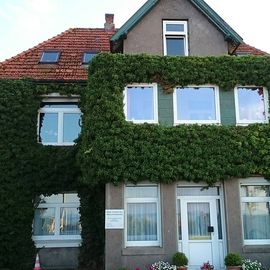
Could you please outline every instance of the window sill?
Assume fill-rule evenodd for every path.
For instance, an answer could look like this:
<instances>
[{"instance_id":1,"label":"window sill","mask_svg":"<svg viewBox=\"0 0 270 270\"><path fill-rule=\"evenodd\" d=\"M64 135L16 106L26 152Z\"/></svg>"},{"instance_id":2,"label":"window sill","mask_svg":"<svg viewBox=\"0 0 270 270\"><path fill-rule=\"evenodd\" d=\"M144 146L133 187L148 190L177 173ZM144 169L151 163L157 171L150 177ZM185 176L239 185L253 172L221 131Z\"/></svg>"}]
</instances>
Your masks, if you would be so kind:
<instances>
[{"instance_id":1,"label":"window sill","mask_svg":"<svg viewBox=\"0 0 270 270\"><path fill-rule=\"evenodd\" d=\"M213 122L207 121L176 121L178 122L174 122L174 126L183 125L219 125L222 123L214 121Z\"/></svg>"},{"instance_id":2,"label":"window sill","mask_svg":"<svg viewBox=\"0 0 270 270\"><path fill-rule=\"evenodd\" d=\"M46 146L54 146L58 147L61 146L59 147L64 146L73 146L76 144L74 143L64 143L60 144L56 143L43 143L37 142L41 145Z\"/></svg>"},{"instance_id":3,"label":"window sill","mask_svg":"<svg viewBox=\"0 0 270 270\"><path fill-rule=\"evenodd\" d=\"M51 240L53 239L47 240L38 240L33 237L33 240L35 243L36 248L41 248L45 247L46 248L63 247L79 247L81 244L81 239L61 240Z\"/></svg>"},{"instance_id":4,"label":"window sill","mask_svg":"<svg viewBox=\"0 0 270 270\"><path fill-rule=\"evenodd\" d=\"M127 247L122 249L122 254L123 256L136 255L163 255L165 254L164 249L163 247L153 247L141 246L139 247Z\"/></svg>"},{"instance_id":5,"label":"window sill","mask_svg":"<svg viewBox=\"0 0 270 270\"><path fill-rule=\"evenodd\" d=\"M270 244L262 244L260 245L244 245L242 249L244 253L266 253L270 252Z\"/></svg>"}]
</instances>

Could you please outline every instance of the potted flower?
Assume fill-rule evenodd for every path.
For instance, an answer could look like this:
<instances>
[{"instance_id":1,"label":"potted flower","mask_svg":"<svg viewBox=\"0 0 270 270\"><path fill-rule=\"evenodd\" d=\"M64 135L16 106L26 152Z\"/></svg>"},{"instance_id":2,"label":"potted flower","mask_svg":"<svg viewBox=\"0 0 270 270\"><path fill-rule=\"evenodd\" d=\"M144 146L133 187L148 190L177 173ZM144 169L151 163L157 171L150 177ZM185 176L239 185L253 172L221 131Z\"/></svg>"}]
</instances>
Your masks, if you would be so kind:
<instances>
[{"instance_id":1,"label":"potted flower","mask_svg":"<svg viewBox=\"0 0 270 270\"><path fill-rule=\"evenodd\" d=\"M174 265L176 265L177 270L180 270L187 269L188 261L188 259L184 253L180 252L176 252L173 257L172 260Z\"/></svg>"},{"instance_id":2,"label":"potted flower","mask_svg":"<svg viewBox=\"0 0 270 270\"><path fill-rule=\"evenodd\" d=\"M154 263L150 266L149 270L174 270L175 268L175 266L171 265L167 262L161 261L159 261Z\"/></svg>"},{"instance_id":3,"label":"potted flower","mask_svg":"<svg viewBox=\"0 0 270 270\"><path fill-rule=\"evenodd\" d=\"M214 266L209 263L209 261L205 262L204 262L202 266L199 268L202 270L213 270L214 268Z\"/></svg>"},{"instance_id":4,"label":"potted flower","mask_svg":"<svg viewBox=\"0 0 270 270\"><path fill-rule=\"evenodd\" d=\"M263 269L262 265L259 261L255 260L253 261L249 259L244 259L242 262L242 266L243 270L261 270Z\"/></svg>"},{"instance_id":5,"label":"potted flower","mask_svg":"<svg viewBox=\"0 0 270 270\"><path fill-rule=\"evenodd\" d=\"M242 263L242 259L240 254L238 253L228 253L224 260L225 266L226 264L227 269L233 270L237 270L241 269Z\"/></svg>"}]
</instances>

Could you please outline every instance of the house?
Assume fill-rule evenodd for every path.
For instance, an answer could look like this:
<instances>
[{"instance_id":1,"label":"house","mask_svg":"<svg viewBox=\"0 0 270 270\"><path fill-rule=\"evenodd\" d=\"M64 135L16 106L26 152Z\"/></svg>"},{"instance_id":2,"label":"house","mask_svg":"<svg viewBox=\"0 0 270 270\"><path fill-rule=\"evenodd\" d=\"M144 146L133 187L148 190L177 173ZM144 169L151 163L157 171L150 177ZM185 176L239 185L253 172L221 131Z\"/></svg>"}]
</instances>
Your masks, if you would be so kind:
<instances>
[{"instance_id":1,"label":"house","mask_svg":"<svg viewBox=\"0 0 270 270\"><path fill-rule=\"evenodd\" d=\"M172 160L166 155L174 155L157 138L153 137L152 130L148 133L142 128L134 128L138 142L123 128L122 132L128 136L127 141L135 147L125 148L127 152L133 153L134 157L122 159L115 154L113 159L128 163L124 181L115 185L111 183L106 183L106 207L109 219L115 210L123 209L124 226L118 225L118 230L108 224L105 239L105 257L106 269L114 269L118 266L148 267L152 262L160 260L170 261L175 251L183 251L189 259L189 269L199 269L203 262L208 261L218 269L224 269L224 258L227 252L240 252L244 257L262 260L265 265L269 265L269 226L262 220L269 217L269 183L263 176L235 177L229 180L215 182L209 189L203 189L210 184L180 171L191 163L196 167L189 172L195 175L200 169L201 155L194 154L194 160L190 160L188 156L193 154L187 150L186 160L191 161L188 165L178 157L174 161L179 163L178 167L170 167ZM163 126L180 126L184 124L210 124L226 126L245 125L253 123L268 123L268 91L262 85L236 84L227 92L217 84L200 77L196 64L183 60L183 65L194 64L194 70L186 68L180 73L173 68L166 70L165 64L156 75L149 78L151 71L158 67L159 60L154 57L152 67L149 60L137 59L141 66L136 69L136 64L131 72L138 75L134 79L127 68L123 73L134 80L120 81L127 86L124 91L124 112L126 121L139 125L146 122ZM240 56L249 54L262 55L261 51L244 44L242 38L212 9L204 1L194 0L148 0L111 38L114 50L126 54L145 53L149 55L196 56L214 56L235 55ZM157 158L149 166L151 149L146 148L147 143L151 144L151 148L163 154L168 163ZM162 76L169 76L173 87L173 92L169 93L158 83ZM185 79L181 80L181 76L187 77L194 72L194 80L185 85ZM149 65L144 75L144 81L140 81L140 70ZM142 156L136 156L136 152L141 145ZM140 144L143 134L150 137ZM217 161L210 161L203 166L210 166L211 162L219 166ZM179 79L169 75L169 70ZM114 150L121 149L120 142ZM178 179L170 179L179 175L183 177ZM210 148L215 144L209 139ZM173 138L170 144L178 144ZM114 163L114 172L119 167ZM179 69L182 65L175 60ZM156 131L162 137L162 130ZM136 175L142 182L137 183ZM130 58L128 65L134 64ZM213 166L212 176L216 173ZM165 83L170 84L168 77ZM117 73L122 73L115 67ZM158 169L163 167L163 173Z\"/></svg>"},{"instance_id":2,"label":"house","mask_svg":"<svg viewBox=\"0 0 270 270\"><path fill-rule=\"evenodd\" d=\"M0 63L1 115L9 115L5 119L1 117L1 127L5 127L1 132L1 184L1 204L4 210L1 219L0 269L8 268L32 269L36 252L34 248L38 249L40 257L40 262L43 269L56 267L75 268L78 264L78 255L81 242L81 226L79 220L79 210L78 183L79 173L76 165L76 146L74 142L80 132L81 124L80 93L85 90L88 78L88 63L100 52L110 52L110 38L115 32L112 14L107 14L104 28L72 28L12 58ZM20 130L19 136L12 134L14 128ZM21 151L26 147L24 156ZM25 94L17 96L19 92ZM39 97L34 101L35 95ZM9 237L14 234L14 238Z\"/></svg>"},{"instance_id":3,"label":"house","mask_svg":"<svg viewBox=\"0 0 270 270\"><path fill-rule=\"evenodd\" d=\"M152 58L136 56L139 52L151 55L159 67L163 55L185 56L175 60L178 66L184 61L190 61L188 56L261 55L267 54L244 43L240 36L202 0L148 0L120 29L114 30L113 15L106 15L105 29L71 29L47 41L0 64L0 85L1 115L10 115L0 119L0 124L6 126L7 131L0 136L5 154L1 158L2 169L0 175L3 196L0 205L8 205L0 219L0 224L7 224L0 246L0 268L13 267L14 261L13 254L6 255L6 249L15 252L22 269L29 267L34 254L34 246L29 236L33 233L32 239L39 250L41 265L45 268L76 267L79 259L81 268L100 269L105 259L105 270L123 267L145 267L158 260L169 260L176 251L184 251L188 256L190 269L198 269L201 264L208 260L218 269L224 269L223 259L227 252L236 251L247 257L257 258L269 267L269 224L266 213L269 209L269 183L261 176L240 177L223 181L214 181L208 189L209 183L184 178L166 182L150 181L146 177L142 183L128 175L118 182L119 160L110 159L112 153L119 154L117 135L121 135L121 126L111 130L110 126L121 122L124 115L129 128L124 150L135 143L132 134L137 136L139 154L141 163L136 160L138 152L122 153L122 158L129 158L134 154L135 167L128 168L136 175L144 176L144 152L139 152L144 129L154 135L160 131L158 125L166 127L172 134L181 130L182 124L201 124L201 132L208 129L216 134L221 126L246 125L252 123L267 123L268 103L266 85L240 85L226 92L217 84L199 84L195 81L187 85L177 84L172 93L164 91L166 85L159 83L158 76L149 78L145 74L146 81L136 79L143 67L139 65ZM88 78L87 69L89 62L99 52L124 53L132 56L105 56L99 57L101 66L94 60ZM125 74L117 62L118 57L125 65L137 68ZM149 176L156 180L159 170L154 163L149 169ZM111 95L114 99L102 106L108 89L119 91ZM157 149L154 138L152 142L144 141L148 149ZM24 205L25 219L15 205ZM83 133L78 143L74 144L82 125ZM125 90L120 87L124 84L112 84L120 78L125 84ZM251 214L258 215L262 213L263 224ZM14 141L17 129L22 131L20 137ZM105 172L113 172L106 176L114 183L107 183ZM95 73L92 80L91 72L99 71L104 77ZM104 210L106 210L105 233L104 237ZM118 92L124 93L123 103ZM187 126L183 132L191 132ZM79 206L81 217L81 226L79 220ZM89 88L85 88L89 77ZM113 112L120 108L117 116ZM79 119L83 111L83 122ZM163 181L167 172L163 170ZM21 238L8 236L16 234ZM22 78L32 78L25 82ZM181 165L178 170L185 170ZM7 199L12 196L12 203ZM104 142L107 149L104 153ZM105 242L105 257L103 246Z\"/></svg>"}]
</instances>

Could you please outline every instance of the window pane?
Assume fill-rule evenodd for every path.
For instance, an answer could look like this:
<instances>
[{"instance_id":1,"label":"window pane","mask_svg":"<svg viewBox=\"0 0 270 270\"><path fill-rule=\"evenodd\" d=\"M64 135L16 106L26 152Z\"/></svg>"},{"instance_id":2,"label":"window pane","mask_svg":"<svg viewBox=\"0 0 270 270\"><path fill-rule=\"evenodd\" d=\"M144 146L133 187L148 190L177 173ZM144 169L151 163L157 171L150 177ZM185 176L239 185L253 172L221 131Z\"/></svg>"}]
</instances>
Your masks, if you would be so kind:
<instances>
[{"instance_id":1,"label":"window pane","mask_svg":"<svg viewBox=\"0 0 270 270\"><path fill-rule=\"evenodd\" d=\"M78 113L64 113L63 126L63 141L66 142L72 142L76 139L77 139L79 135L81 130L80 123L80 119L81 115Z\"/></svg>"},{"instance_id":2,"label":"window pane","mask_svg":"<svg viewBox=\"0 0 270 270\"><path fill-rule=\"evenodd\" d=\"M80 198L79 200L78 194L74 193L67 193L65 194L64 195L64 203L78 203L80 202Z\"/></svg>"},{"instance_id":3,"label":"window pane","mask_svg":"<svg viewBox=\"0 0 270 270\"><path fill-rule=\"evenodd\" d=\"M58 62L59 54L59 52L43 52L43 54L42 54L40 62L45 63L43 62L47 63L45 62L50 63L54 63Z\"/></svg>"},{"instance_id":4,"label":"window pane","mask_svg":"<svg viewBox=\"0 0 270 270\"><path fill-rule=\"evenodd\" d=\"M265 109L264 97L263 90L262 88L238 88L237 91L238 97L239 119L242 120L255 120L262 121L266 120Z\"/></svg>"},{"instance_id":5,"label":"window pane","mask_svg":"<svg viewBox=\"0 0 270 270\"><path fill-rule=\"evenodd\" d=\"M130 120L154 120L154 92L153 87L128 87L127 90L127 119Z\"/></svg>"},{"instance_id":6,"label":"window pane","mask_svg":"<svg viewBox=\"0 0 270 270\"><path fill-rule=\"evenodd\" d=\"M270 239L270 211L269 202L259 203L251 202L242 203L242 205L243 225L244 229L244 237L246 240L251 239Z\"/></svg>"},{"instance_id":7,"label":"window pane","mask_svg":"<svg viewBox=\"0 0 270 270\"><path fill-rule=\"evenodd\" d=\"M209 203L187 203L188 219L188 229L189 239L192 240L209 240L211 239L211 235L208 231L208 226L210 226L210 210Z\"/></svg>"},{"instance_id":8,"label":"window pane","mask_svg":"<svg viewBox=\"0 0 270 270\"><path fill-rule=\"evenodd\" d=\"M181 220L181 206L179 198L177 201L177 211L178 227L178 239L181 240L182 240L182 235Z\"/></svg>"},{"instance_id":9,"label":"window pane","mask_svg":"<svg viewBox=\"0 0 270 270\"><path fill-rule=\"evenodd\" d=\"M203 187L178 187L177 190L177 196L218 196L219 194L219 187L211 187L207 188Z\"/></svg>"},{"instance_id":10,"label":"window pane","mask_svg":"<svg viewBox=\"0 0 270 270\"><path fill-rule=\"evenodd\" d=\"M185 28L184 30L184 24L175 24L171 23L173 24L166 24L166 31L170 32L168 31L176 32L181 31L179 32L184 32Z\"/></svg>"},{"instance_id":11,"label":"window pane","mask_svg":"<svg viewBox=\"0 0 270 270\"><path fill-rule=\"evenodd\" d=\"M156 203L128 203L127 208L127 241L154 241L158 240L157 233L157 207Z\"/></svg>"},{"instance_id":12,"label":"window pane","mask_svg":"<svg viewBox=\"0 0 270 270\"><path fill-rule=\"evenodd\" d=\"M59 203L63 203L63 194L54 194L50 196L45 196L41 195L40 198L40 202L39 202L40 204L47 203L54 203L52 204Z\"/></svg>"},{"instance_id":13,"label":"window pane","mask_svg":"<svg viewBox=\"0 0 270 270\"><path fill-rule=\"evenodd\" d=\"M131 198L146 198L144 197L151 198L157 198L158 196L158 187L156 186L127 186L125 190L126 190L126 197Z\"/></svg>"},{"instance_id":14,"label":"window pane","mask_svg":"<svg viewBox=\"0 0 270 270\"><path fill-rule=\"evenodd\" d=\"M178 56L184 56L185 54L185 41L184 37L170 38L172 37L166 37L166 43L167 51L167 55Z\"/></svg>"},{"instance_id":15,"label":"window pane","mask_svg":"<svg viewBox=\"0 0 270 270\"><path fill-rule=\"evenodd\" d=\"M215 95L215 89L210 87L206 87L194 88L191 87L187 88L176 88L177 108L177 120L217 120L216 112Z\"/></svg>"},{"instance_id":16,"label":"window pane","mask_svg":"<svg viewBox=\"0 0 270 270\"><path fill-rule=\"evenodd\" d=\"M218 199L216 200L217 204L217 217L218 231L218 235L219 239L222 239L223 238L222 233L222 224L221 215L221 211L220 200Z\"/></svg>"},{"instance_id":17,"label":"window pane","mask_svg":"<svg viewBox=\"0 0 270 270\"><path fill-rule=\"evenodd\" d=\"M34 232L34 235L54 235L55 231L55 209L53 208L40 208L35 210L34 220L34 224L33 228Z\"/></svg>"},{"instance_id":18,"label":"window pane","mask_svg":"<svg viewBox=\"0 0 270 270\"><path fill-rule=\"evenodd\" d=\"M56 113L40 113L39 126L40 124L39 131L39 141L43 143L57 143L58 133L58 114Z\"/></svg>"},{"instance_id":19,"label":"window pane","mask_svg":"<svg viewBox=\"0 0 270 270\"><path fill-rule=\"evenodd\" d=\"M61 208L60 211L60 234L63 235L79 235L80 233L80 218L78 208Z\"/></svg>"},{"instance_id":20,"label":"window pane","mask_svg":"<svg viewBox=\"0 0 270 270\"><path fill-rule=\"evenodd\" d=\"M270 186L241 186L241 196L244 197L269 197L270 195Z\"/></svg>"},{"instance_id":21,"label":"window pane","mask_svg":"<svg viewBox=\"0 0 270 270\"><path fill-rule=\"evenodd\" d=\"M96 53L87 53L87 52L83 54L83 64L87 64L98 54Z\"/></svg>"}]
</instances>

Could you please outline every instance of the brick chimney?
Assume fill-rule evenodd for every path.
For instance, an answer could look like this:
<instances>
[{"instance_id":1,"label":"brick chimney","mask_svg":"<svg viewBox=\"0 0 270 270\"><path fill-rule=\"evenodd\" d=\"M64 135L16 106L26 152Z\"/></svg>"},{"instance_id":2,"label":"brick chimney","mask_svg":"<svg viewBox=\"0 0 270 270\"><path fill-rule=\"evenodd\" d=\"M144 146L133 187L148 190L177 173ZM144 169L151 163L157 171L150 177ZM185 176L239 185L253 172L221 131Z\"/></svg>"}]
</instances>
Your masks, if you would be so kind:
<instances>
[{"instance_id":1,"label":"brick chimney","mask_svg":"<svg viewBox=\"0 0 270 270\"><path fill-rule=\"evenodd\" d=\"M114 18L114 14L105 14L105 20L104 29L108 31L113 30L115 30Z\"/></svg>"}]
</instances>

